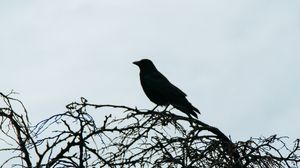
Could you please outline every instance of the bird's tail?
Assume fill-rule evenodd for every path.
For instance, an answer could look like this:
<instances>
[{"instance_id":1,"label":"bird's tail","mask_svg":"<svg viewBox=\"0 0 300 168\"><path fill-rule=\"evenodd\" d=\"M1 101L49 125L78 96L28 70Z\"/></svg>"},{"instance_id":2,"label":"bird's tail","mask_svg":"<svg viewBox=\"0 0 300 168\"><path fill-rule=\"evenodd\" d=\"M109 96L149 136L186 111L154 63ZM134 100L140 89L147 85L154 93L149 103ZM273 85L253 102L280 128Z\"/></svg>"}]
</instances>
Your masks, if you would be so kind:
<instances>
[{"instance_id":1,"label":"bird's tail","mask_svg":"<svg viewBox=\"0 0 300 168\"><path fill-rule=\"evenodd\" d=\"M196 107L192 106L193 110L194 112L195 110L198 114L202 114L201 113Z\"/></svg>"},{"instance_id":2,"label":"bird's tail","mask_svg":"<svg viewBox=\"0 0 300 168\"><path fill-rule=\"evenodd\" d=\"M191 105L192 106L192 110L189 111L190 114L194 116L194 117L198 119L197 113L201 114L199 110L193 106Z\"/></svg>"},{"instance_id":3,"label":"bird's tail","mask_svg":"<svg viewBox=\"0 0 300 168\"><path fill-rule=\"evenodd\" d=\"M198 119L197 113L200 114L201 114L199 110L190 103L188 101L188 106L187 104L185 105L172 104L175 108L185 113L189 116L191 115Z\"/></svg>"}]
</instances>

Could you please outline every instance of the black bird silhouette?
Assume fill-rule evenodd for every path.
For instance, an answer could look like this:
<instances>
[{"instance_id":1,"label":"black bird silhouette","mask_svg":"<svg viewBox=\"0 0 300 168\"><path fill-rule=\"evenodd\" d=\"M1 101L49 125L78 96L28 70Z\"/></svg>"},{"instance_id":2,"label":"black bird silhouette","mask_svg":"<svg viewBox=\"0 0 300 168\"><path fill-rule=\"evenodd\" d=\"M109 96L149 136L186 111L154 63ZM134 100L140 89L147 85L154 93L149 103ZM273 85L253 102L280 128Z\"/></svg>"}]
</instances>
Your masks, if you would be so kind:
<instances>
[{"instance_id":1,"label":"black bird silhouette","mask_svg":"<svg viewBox=\"0 0 300 168\"><path fill-rule=\"evenodd\" d=\"M191 104L186 98L187 95L182 91L171 83L165 76L158 71L150 59L143 59L142 60L134 62L132 63L136 65L140 68L140 81L143 89L146 95L151 101L157 105L154 109L158 106L166 106L166 108L170 105L183 112L189 116L191 115L197 118L198 118L196 113L200 113L200 111Z\"/></svg>"}]
</instances>

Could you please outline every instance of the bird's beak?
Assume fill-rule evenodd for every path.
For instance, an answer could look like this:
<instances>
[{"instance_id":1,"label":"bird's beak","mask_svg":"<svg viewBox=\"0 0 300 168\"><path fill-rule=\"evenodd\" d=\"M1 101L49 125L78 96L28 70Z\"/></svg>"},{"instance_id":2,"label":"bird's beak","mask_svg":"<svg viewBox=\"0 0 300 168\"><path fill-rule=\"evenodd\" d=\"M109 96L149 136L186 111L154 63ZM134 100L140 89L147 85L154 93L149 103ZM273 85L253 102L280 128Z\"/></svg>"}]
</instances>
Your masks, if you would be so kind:
<instances>
[{"instance_id":1,"label":"bird's beak","mask_svg":"<svg viewBox=\"0 0 300 168\"><path fill-rule=\"evenodd\" d=\"M138 66L139 65L139 61L135 61L135 62L132 63L136 65Z\"/></svg>"}]
</instances>

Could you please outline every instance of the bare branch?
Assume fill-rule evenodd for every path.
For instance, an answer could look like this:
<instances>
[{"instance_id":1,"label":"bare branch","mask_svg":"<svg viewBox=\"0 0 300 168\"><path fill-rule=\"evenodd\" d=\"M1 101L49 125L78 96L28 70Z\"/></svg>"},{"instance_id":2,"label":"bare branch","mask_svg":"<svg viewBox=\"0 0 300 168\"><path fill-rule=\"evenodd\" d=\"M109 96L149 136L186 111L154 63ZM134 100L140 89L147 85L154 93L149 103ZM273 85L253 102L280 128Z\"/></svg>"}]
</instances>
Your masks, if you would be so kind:
<instances>
[{"instance_id":1,"label":"bare branch","mask_svg":"<svg viewBox=\"0 0 300 168\"><path fill-rule=\"evenodd\" d=\"M234 142L219 129L201 121L188 117L176 115L168 111L141 110L125 106L105 104L101 105L89 103L84 97L78 102L68 103L66 112L54 115L33 126L29 121L29 116L22 102L7 95L0 93L5 106L0 108L1 142L6 145L1 148L0 153L8 153L12 154L2 163L2 167L9 165L24 167L135 167L181 167L244 168L253 167L264 168L299 167L300 157L300 139L295 140L293 146L288 145L285 141L288 137L280 137L273 135L268 137L252 138L246 141ZM103 109L110 110L112 107L123 113L107 115L101 123L94 121L91 111ZM14 108L18 103L21 108Z\"/></svg>"}]
</instances>

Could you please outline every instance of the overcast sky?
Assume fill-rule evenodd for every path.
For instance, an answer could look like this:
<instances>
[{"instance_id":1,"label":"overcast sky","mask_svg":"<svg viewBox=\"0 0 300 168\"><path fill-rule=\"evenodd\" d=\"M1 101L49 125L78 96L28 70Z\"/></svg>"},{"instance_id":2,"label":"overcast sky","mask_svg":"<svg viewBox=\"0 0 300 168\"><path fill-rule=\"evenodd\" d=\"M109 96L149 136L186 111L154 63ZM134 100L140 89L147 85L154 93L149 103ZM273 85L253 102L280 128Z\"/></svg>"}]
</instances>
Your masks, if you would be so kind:
<instances>
[{"instance_id":1,"label":"overcast sky","mask_svg":"<svg viewBox=\"0 0 300 168\"><path fill-rule=\"evenodd\" d=\"M65 110L65 105L83 96L91 102L99 104L115 104L126 105L143 109L155 107L144 94L139 82L138 69L132 62L144 58L150 58L165 76L187 94L189 101L203 113L199 119L220 129L235 140L244 140L251 137L266 136L274 134L289 136L294 139L299 138L300 98L299 94L300 78L300 1L267 1L263 0L245 1L198 1L166 1L118 0L110 1L74 0L66 1L58 0L56 1L0 1L0 30L1 92L7 93L12 89L20 94L15 96L24 102L34 122L38 121ZM173 111L178 114L185 114Z\"/></svg>"}]
</instances>

